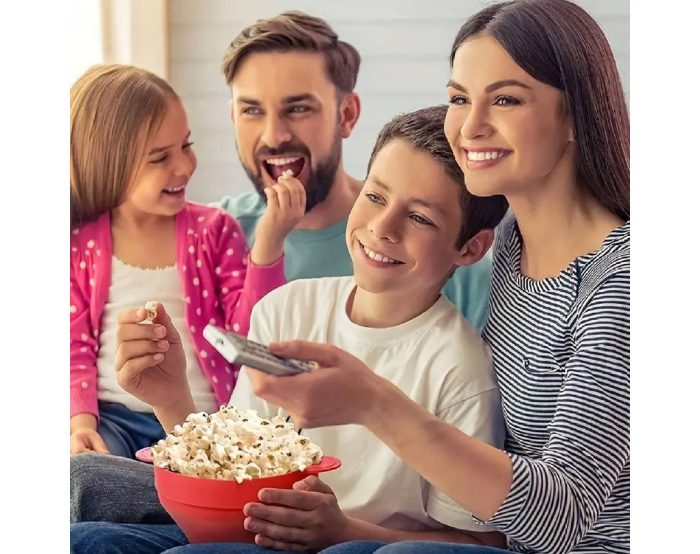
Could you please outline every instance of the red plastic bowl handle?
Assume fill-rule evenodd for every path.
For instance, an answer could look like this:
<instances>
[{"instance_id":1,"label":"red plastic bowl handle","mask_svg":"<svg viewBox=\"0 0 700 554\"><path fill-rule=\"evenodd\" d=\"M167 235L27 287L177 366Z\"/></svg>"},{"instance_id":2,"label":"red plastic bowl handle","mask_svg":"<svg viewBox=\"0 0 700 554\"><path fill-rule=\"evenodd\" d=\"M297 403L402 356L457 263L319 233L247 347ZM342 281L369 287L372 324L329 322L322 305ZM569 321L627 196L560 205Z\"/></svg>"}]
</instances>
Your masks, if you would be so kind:
<instances>
[{"instance_id":1,"label":"red plastic bowl handle","mask_svg":"<svg viewBox=\"0 0 700 554\"><path fill-rule=\"evenodd\" d=\"M326 456L324 455L319 463L308 466L304 471L304 473L312 474L314 475L320 473L334 470L341 467L341 463L339 459L331 456Z\"/></svg>"}]
</instances>

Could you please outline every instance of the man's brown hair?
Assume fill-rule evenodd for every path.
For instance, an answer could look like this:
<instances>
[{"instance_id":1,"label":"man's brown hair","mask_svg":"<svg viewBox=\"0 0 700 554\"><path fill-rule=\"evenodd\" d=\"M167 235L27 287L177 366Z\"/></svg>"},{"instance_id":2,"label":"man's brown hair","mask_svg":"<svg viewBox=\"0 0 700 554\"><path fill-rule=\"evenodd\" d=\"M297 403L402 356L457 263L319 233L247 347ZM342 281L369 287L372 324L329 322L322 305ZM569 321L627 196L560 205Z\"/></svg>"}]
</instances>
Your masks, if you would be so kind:
<instances>
[{"instance_id":1,"label":"man's brown hair","mask_svg":"<svg viewBox=\"0 0 700 554\"><path fill-rule=\"evenodd\" d=\"M354 89L360 65L360 56L357 50L349 43L339 40L337 35L325 20L298 11L287 11L269 19L261 19L241 31L233 40L227 49L223 59L222 68L227 83L230 87L239 64L251 53L304 51L321 53L323 57L328 77L341 93L349 93Z\"/></svg>"},{"instance_id":2,"label":"man's brown hair","mask_svg":"<svg viewBox=\"0 0 700 554\"><path fill-rule=\"evenodd\" d=\"M381 129L369 159L367 171L368 174L378 152L392 140L403 140L417 150L426 153L440 165L447 176L459 187L462 222L456 242L456 248L461 248L482 229L492 229L496 227L507 211L508 205L504 196L477 197L469 193L465 185L463 172L457 163L444 132L444 122L447 112L446 105L425 108L396 116Z\"/></svg>"}]
</instances>

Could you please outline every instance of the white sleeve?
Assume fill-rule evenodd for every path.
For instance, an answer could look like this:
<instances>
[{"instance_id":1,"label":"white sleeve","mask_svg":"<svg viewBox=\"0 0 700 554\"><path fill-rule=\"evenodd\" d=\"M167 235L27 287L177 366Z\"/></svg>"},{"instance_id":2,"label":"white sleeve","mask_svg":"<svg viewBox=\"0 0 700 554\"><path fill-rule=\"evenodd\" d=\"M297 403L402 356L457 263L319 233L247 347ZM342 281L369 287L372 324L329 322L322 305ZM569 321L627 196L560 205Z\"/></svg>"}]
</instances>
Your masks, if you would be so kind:
<instances>
[{"instance_id":1,"label":"white sleeve","mask_svg":"<svg viewBox=\"0 0 700 554\"><path fill-rule=\"evenodd\" d=\"M503 448L505 437L505 430L499 393L497 388L493 388L458 403L452 405L436 414L442 420L459 429L468 435L498 448ZM489 532L497 529L475 522L471 513L440 490L429 484L426 511L430 517L453 528L477 532Z\"/></svg>"},{"instance_id":2,"label":"white sleeve","mask_svg":"<svg viewBox=\"0 0 700 554\"><path fill-rule=\"evenodd\" d=\"M279 340L279 328L277 316L277 307L275 303L264 298L255 305L252 311L248 339L264 344ZM256 396L253 391L246 367L241 366L236 384L228 404L240 409L255 409L261 417L270 418L279 414L279 408Z\"/></svg>"}]
</instances>

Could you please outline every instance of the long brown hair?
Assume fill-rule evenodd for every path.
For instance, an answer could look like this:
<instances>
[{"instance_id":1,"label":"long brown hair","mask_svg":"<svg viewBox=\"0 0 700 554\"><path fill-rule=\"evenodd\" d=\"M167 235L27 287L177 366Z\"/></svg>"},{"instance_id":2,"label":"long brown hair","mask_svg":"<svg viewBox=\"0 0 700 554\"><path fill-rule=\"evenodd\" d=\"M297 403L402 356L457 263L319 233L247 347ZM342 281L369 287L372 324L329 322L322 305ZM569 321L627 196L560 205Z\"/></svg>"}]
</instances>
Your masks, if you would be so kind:
<instances>
[{"instance_id":1,"label":"long brown hair","mask_svg":"<svg viewBox=\"0 0 700 554\"><path fill-rule=\"evenodd\" d=\"M518 0L489 5L467 20L458 33L452 47L449 65L453 65L456 52L461 44L471 37L482 32L491 36L500 43L516 63L536 79L563 91L565 113L572 116L577 152L577 180L605 207L625 221L630 219L630 134L629 117L620 78L610 46L601 29L592 17L579 6L566 0Z\"/></svg>"},{"instance_id":2,"label":"long brown hair","mask_svg":"<svg viewBox=\"0 0 700 554\"><path fill-rule=\"evenodd\" d=\"M152 73L132 66L111 64L93 66L73 84L70 94L70 224L72 229L92 220L120 205L144 158L146 148L165 116L168 102L178 96L166 81Z\"/></svg>"}]
</instances>

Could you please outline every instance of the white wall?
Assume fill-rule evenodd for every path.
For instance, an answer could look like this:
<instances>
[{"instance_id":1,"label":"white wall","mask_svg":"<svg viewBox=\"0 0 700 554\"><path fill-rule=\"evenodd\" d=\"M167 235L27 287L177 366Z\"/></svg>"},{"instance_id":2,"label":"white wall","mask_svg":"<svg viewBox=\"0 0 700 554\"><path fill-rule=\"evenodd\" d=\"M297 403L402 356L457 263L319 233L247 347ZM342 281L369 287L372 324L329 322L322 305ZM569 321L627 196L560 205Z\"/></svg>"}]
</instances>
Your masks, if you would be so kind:
<instances>
[{"instance_id":1,"label":"white wall","mask_svg":"<svg viewBox=\"0 0 700 554\"><path fill-rule=\"evenodd\" d=\"M353 135L344 144L344 163L349 172L359 178L364 177L366 162L379 129L394 114L446 101L444 86L449 76L448 56L453 39L464 20L489 2L476 0L351 0L339 1L317 0L169 0L170 81L184 100L189 115L199 166L191 184L189 198L203 202L215 200L223 195L251 190L251 186L238 161L233 130L227 115L229 92L219 68L222 56L231 39L244 27L259 18L270 17L288 9L298 9L326 19L342 39L354 45L361 54L362 60L356 91L361 95L363 111ZM629 2L621 0L578 0L580 4L596 18L608 37L616 57L626 91L629 87Z\"/></svg>"},{"instance_id":2,"label":"white wall","mask_svg":"<svg viewBox=\"0 0 700 554\"><path fill-rule=\"evenodd\" d=\"M70 51L70 77L72 82L92 65L102 63L118 63L135 65L149 70L168 79L169 56L168 49L167 0L71 0L70 5L69 19L71 26L69 35Z\"/></svg>"}]
</instances>

